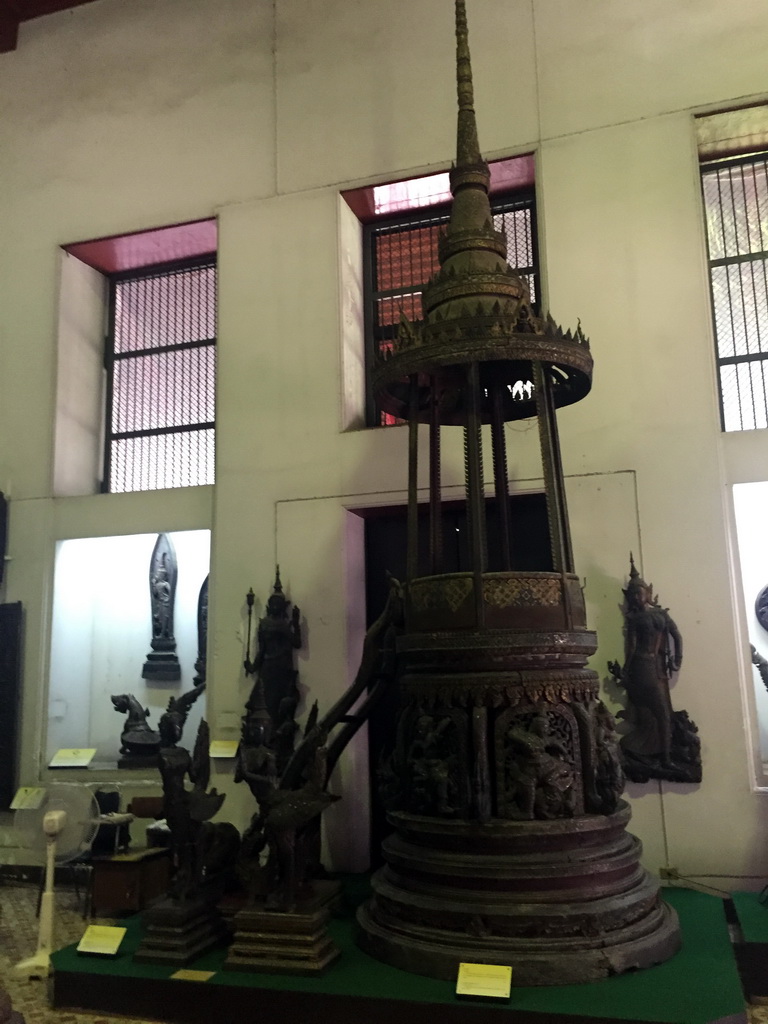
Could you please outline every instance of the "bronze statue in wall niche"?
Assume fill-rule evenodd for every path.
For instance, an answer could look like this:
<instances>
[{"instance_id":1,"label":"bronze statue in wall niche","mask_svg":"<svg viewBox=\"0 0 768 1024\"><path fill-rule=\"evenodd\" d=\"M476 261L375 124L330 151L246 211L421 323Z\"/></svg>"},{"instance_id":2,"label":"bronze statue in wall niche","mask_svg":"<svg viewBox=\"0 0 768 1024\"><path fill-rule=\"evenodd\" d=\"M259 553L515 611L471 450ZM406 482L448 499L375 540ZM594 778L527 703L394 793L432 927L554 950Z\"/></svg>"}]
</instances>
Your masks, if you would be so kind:
<instances>
[{"instance_id":1,"label":"bronze statue in wall niche","mask_svg":"<svg viewBox=\"0 0 768 1024\"><path fill-rule=\"evenodd\" d=\"M206 682L207 668L207 646L208 610L209 576L207 575L201 586L198 596L197 613L198 654L195 663L195 675L193 680L194 686Z\"/></svg>"},{"instance_id":2,"label":"bronze statue in wall niche","mask_svg":"<svg viewBox=\"0 0 768 1024\"><path fill-rule=\"evenodd\" d=\"M174 634L174 609L178 574L176 554L170 536L162 532L157 538L150 561L149 584L152 625L151 650L148 654L142 672L143 678L156 681L171 682L180 680L181 672L176 650L176 642Z\"/></svg>"},{"instance_id":3,"label":"bronze statue in wall niche","mask_svg":"<svg viewBox=\"0 0 768 1024\"><path fill-rule=\"evenodd\" d=\"M670 682L681 668L683 647L681 635L668 610L660 606L651 586L641 578L630 554L630 580L625 591L625 651L624 666L610 661L608 669L627 693L628 710L619 714L629 723L629 731L620 739L625 775L632 781L645 782L653 778L687 782L701 782L700 742L697 728L685 711L674 712L670 696Z\"/></svg>"}]
</instances>

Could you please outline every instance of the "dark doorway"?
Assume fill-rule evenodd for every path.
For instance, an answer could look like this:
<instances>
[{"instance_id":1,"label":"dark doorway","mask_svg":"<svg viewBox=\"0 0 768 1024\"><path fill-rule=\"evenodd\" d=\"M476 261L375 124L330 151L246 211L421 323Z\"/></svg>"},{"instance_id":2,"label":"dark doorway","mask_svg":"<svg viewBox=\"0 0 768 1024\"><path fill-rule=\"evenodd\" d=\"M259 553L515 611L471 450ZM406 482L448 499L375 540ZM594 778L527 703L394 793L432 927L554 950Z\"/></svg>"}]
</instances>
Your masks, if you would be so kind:
<instances>
[{"instance_id":1,"label":"dark doorway","mask_svg":"<svg viewBox=\"0 0 768 1024\"><path fill-rule=\"evenodd\" d=\"M0 604L0 809L4 810L10 807L16 788L16 769L21 668L22 620L22 604L18 603Z\"/></svg>"},{"instance_id":2,"label":"dark doorway","mask_svg":"<svg viewBox=\"0 0 768 1024\"><path fill-rule=\"evenodd\" d=\"M406 509L403 505L362 510L365 521L366 613L369 627L384 609L388 593L388 573L401 580L405 578L406 542ZM553 567L545 496L542 492L510 496L512 569L519 571L552 571ZM396 689L385 696L369 723L369 766L371 785L371 860L374 867L381 863L381 842L391 830L379 800L376 773L381 759L392 746L399 698ZM445 502L442 507L443 541L443 572L470 571L466 508L463 501ZM487 499L488 570L495 571L501 567L501 550L498 514L495 499ZM428 505L420 506L419 557L421 572L428 573Z\"/></svg>"}]
</instances>

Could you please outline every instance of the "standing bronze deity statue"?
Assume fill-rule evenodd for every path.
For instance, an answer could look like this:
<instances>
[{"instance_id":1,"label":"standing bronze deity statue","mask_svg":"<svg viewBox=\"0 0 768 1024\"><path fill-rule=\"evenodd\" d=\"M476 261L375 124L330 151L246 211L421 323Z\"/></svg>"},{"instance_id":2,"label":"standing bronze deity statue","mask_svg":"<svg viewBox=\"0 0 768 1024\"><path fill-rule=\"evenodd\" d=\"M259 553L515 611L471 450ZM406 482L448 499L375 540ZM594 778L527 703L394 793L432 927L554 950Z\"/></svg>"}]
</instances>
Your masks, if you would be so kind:
<instances>
[{"instance_id":1,"label":"standing bronze deity statue","mask_svg":"<svg viewBox=\"0 0 768 1024\"><path fill-rule=\"evenodd\" d=\"M259 805L244 836L239 863L239 874L246 888L250 907L262 899L265 910L291 912L313 896L312 871L319 858L319 824L321 812L338 798L326 794L325 741L327 734L317 730L317 705L311 710L298 751L294 751L298 729L295 717L299 702L294 652L301 648L300 610L284 596L278 565L272 593L267 601L266 613L258 622L255 657L250 661L249 650L243 665L247 674L256 676L242 722L242 734L236 757L235 782L246 782ZM253 590L247 596L249 621L248 646L250 650L250 620L253 604ZM286 769L299 758L302 768L285 777Z\"/></svg>"},{"instance_id":2,"label":"standing bronze deity statue","mask_svg":"<svg viewBox=\"0 0 768 1024\"><path fill-rule=\"evenodd\" d=\"M660 606L651 586L641 578L630 554L630 580L625 591L625 655L623 667L614 662L609 663L609 670L627 693L628 710L619 714L629 722L629 731L620 739L625 774L631 781L644 782L652 778L689 782L701 782L700 743L696 727L685 711L674 712L670 696L670 682L682 665L682 637L668 610Z\"/></svg>"},{"instance_id":3,"label":"standing bronze deity statue","mask_svg":"<svg viewBox=\"0 0 768 1024\"><path fill-rule=\"evenodd\" d=\"M253 660L250 660L250 619L253 602L253 591L247 595L249 614L249 640L244 665L246 674L257 676L246 706L248 713L262 721L265 733L265 742L279 750L279 769L285 766L293 750L296 728L294 717L299 701L297 682L298 673L294 665L294 652L301 648L300 609L294 605L289 615L290 603L284 594L277 565L273 592L267 602L265 616L259 620L256 639L257 647Z\"/></svg>"}]
</instances>

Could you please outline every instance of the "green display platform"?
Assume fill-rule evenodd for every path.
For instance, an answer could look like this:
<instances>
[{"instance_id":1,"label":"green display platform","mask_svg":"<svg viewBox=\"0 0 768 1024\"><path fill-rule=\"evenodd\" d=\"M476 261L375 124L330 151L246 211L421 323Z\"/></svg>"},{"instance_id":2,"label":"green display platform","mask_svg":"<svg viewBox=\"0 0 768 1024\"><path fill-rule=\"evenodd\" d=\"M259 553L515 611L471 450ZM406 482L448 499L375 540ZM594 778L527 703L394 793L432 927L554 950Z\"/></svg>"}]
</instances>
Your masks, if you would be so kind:
<instances>
[{"instance_id":1,"label":"green display platform","mask_svg":"<svg viewBox=\"0 0 768 1024\"><path fill-rule=\"evenodd\" d=\"M761 902L757 892L738 892L733 894L732 898L742 939L735 946L736 957L743 987L751 1002L762 1004L768 1003L768 906Z\"/></svg>"},{"instance_id":2,"label":"green display platform","mask_svg":"<svg viewBox=\"0 0 768 1024\"><path fill-rule=\"evenodd\" d=\"M408 1021L498 1021L498 1014L509 1014L510 1023L561 1021L584 1018L596 1021L638 1021L668 1024L707 1024L725 1018L743 1021L744 1003L741 985L729 938L722 900L685 889L670 889L664 895L680 914L684 949L666 964L588 985L514 989L510 1002L502 1005L469 1003L457 1000L452 984L407 974L368 957L355 946L352 915L332 922L331 932L342 951L340 962L319 979L222 971L225 950L214 950L190 965L191 969L216 972L208 982L171 980L169 968L135 964L131 958L140 940L140 919L130 919L119 958L107 960L79 956L73 945L54 954L54 1005L133 1015L146 1014L165 1020L191 1022L228 1017L227 1004L234 1014L245 1004L278 1013L290 1013L293 1024L331 1014L335 1022L364 1016L367 1024L391 1019L408 1002Z\"/></svg>"},{"instance_id":3,"label":"green display platform","mask_svg":"<svg viewBox=\"0 0 768 1024\"><path fill-rule=\"evenodd\" d=\"M768 943L768 905L761 903L757 892L734 892L732 898L744 942Z\"/></svg>"}]
</instances>

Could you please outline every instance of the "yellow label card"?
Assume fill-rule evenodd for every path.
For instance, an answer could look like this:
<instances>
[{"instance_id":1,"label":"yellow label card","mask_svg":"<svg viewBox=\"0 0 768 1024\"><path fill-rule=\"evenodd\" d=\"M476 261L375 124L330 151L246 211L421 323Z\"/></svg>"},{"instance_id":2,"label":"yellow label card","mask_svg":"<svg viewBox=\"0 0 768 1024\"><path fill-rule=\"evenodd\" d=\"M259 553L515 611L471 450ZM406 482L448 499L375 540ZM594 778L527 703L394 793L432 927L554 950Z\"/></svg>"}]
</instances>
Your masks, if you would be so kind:
<instances>
[{"instance_id":1,"label":"yellow label card","mask_svg":"<svg viewBox=\"0 0 768 1024\"><path fill-rule=\"evenodd\" d=\"M98 748L63 748L58 750L49 763L49 768L74 767L87 767L95 755Z\"/></svg>"},{"instance_id":2,"label":"yellow label card","mask_svg":"<svg viewBox=\"0 0 768 1024\"><path fill-rule=\"evenodd\" d=\"M209 753L210 757L215 758L234 758L237 752L238 744L238 740L218 740L210 742Z\"/></svg>"},{"instance_id":3,"label":"yellow label card","mask_svg":"<svg viewBox=\"0 0 768 1024\"><path fill-rule=\"evenodd\" d=\"M77 947L78 953L85 953L105 955L116 955L127 930L123 927L117 927L97 925L89 925Z\"/></svg>"},{"instance_id":4,"label":"yellow label card","mask_svg":"<svg viewBox=\"0 0 768 1024\"><path fill-rule=\"evenodd\" d=\"M17 790L10 807L11 810L27 809L38 809L41 805L47 791L42 787L21 787Z\"/></svg>"},{"instance_id":5,"label":"yellow label card","mask_svg":"<svg viewBox=\"0 0 768 1024\"><path fill-rule=\"evenodd\" d=\"M213 971L209 971L185 969L181 969L170 975L171 979L204 982L209 980L216 973Z\"/></svg>"},{"instance_id":6,"label":"yellow label card","mask_svg":"<svg viewBox=\"0 0 768 1024\"><path fill-rule=\"evenodd\" d=\"M459 995L488 998L509 999L511 988L512 966L492 965L461 962L459 966L459 970L455 994Z\"/></svg>"}]
</instances>

